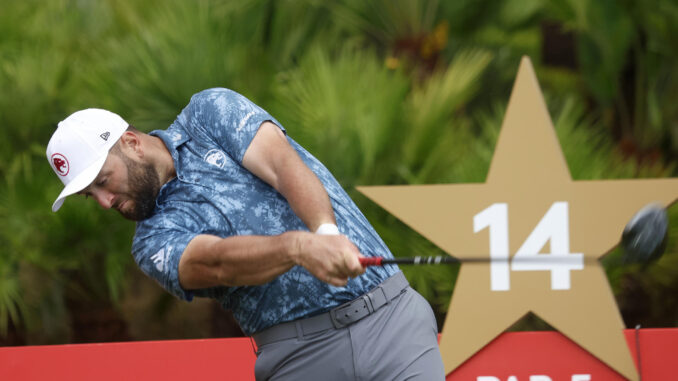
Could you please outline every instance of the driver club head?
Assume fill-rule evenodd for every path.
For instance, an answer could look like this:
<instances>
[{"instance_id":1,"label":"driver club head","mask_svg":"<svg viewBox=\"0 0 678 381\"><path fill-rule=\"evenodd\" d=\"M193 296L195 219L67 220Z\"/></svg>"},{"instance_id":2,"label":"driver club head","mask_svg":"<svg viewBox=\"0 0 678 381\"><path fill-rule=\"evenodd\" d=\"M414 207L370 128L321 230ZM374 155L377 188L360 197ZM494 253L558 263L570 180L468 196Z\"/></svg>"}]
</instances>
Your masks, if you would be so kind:
<instances>
[{"instance_id":1,"label":"driver club head","mask_svg":"<svg viewBox=\"0 0 678 381\"><path fill-rule=\"evenodd\" d=\"M637 263L646 264L661 257L666 247L668 232L668 218L665 209L659 204L653 203L644 207L635 214L628 223L623 230L621 243L623 250L623 261L626 263Z\"/></svg>"}]
</instances>

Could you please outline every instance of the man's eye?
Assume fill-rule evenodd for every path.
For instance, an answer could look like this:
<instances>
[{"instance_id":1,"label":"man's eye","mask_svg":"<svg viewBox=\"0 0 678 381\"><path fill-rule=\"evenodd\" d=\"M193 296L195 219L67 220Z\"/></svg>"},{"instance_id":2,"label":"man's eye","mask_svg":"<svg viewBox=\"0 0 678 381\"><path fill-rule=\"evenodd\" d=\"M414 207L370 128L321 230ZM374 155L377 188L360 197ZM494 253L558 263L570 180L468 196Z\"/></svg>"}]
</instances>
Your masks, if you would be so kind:
<instances>
[{"instance_id":1,"label":"man's eye","mask_svg":"<svg viewBox=\"0 0 678 381\"><path fill-rule=\"evenodd\" d=\"M102 186L106 183L107 179L102 179L95 184L98 186Z\"/></svg>"}]
</instances>

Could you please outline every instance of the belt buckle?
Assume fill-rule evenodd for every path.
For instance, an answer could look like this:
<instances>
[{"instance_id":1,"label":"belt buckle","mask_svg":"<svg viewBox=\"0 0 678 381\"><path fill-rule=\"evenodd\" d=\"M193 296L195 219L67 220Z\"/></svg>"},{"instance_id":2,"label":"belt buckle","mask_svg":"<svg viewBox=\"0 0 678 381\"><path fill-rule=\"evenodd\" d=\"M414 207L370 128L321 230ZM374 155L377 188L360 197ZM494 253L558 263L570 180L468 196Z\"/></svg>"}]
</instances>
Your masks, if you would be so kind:
<instances>
[{"instance_id":1,"label":"belt buckle","mask_svg":"<svg viewBox=\"0 0 678 381\"><path fill-rule=\"evenodd\" d=\"M371 301L367 295L363 295L363 296L352 301L344 304L330 311L330 318L335 328L342 328L350 325L371 314L374 310Z\"/></svg>"},{"instance_id":2,"label":"belt buckle","mask_svg":"<svg viewBox=\"0 0 678 381\"><path fill-rule=\"evenodd\" d=\"M375 310L376 309L374 305L371 297L370 294L366 294L361 297L361 298L364 302L366 306L368 311L367 315L368 315L372 314Z\"/></svg>"},{"instance_id":3,"label":"belt buckle","mask_svg":"<svg viewBox=\"0 0 678 381\"><path fill-rule=\"evenodd\" d=\"M388 304L390 301L383 287L380 286L365 295L369 300L369 304L372 310L369 312L371 313L378 309L385 304ZM378 291L382 291L379 294Z\"/></svg>"}]
</instances>

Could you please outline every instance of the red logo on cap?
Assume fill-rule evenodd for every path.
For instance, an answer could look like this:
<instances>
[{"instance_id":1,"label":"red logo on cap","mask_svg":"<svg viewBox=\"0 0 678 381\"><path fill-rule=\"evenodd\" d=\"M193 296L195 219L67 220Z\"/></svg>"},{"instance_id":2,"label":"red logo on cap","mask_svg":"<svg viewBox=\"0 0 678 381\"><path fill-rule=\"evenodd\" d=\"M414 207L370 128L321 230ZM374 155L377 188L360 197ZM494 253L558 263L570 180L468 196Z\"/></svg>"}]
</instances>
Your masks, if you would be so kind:
<instances>
[{"instance_id":1,"label":"red logo on cap","mask_svg":"<svg viewBox=\"0 0 678 381\"><path fill-rule=\"evenodd\" d=\"M56 153L52 155L52 162L55 169L60 176L65 176L69 173L69 169L70 169L69 163L65 156L62 155L62 154Z\"/></svg>"}]
</instances>

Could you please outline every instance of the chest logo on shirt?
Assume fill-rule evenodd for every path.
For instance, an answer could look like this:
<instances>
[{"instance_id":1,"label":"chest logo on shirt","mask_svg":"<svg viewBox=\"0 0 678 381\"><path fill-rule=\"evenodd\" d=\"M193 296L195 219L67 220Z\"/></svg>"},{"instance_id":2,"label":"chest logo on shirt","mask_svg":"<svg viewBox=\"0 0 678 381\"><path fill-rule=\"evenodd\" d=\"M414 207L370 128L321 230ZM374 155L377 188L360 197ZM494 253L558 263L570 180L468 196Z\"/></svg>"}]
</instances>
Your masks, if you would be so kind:
<instances>
[{"instance_id":1,"label":"chest logo on shirt","mask_svg":"<svg viewBox=\"0 0 678 381\"><path fill-rule=\"evenodd\" d=\"M205 154L204 158L205 162L206 162L219 168L223 168L225 164L226 160L226 155L223 151L216 149L212 149Z\"/></svg>"}]
</instances>

